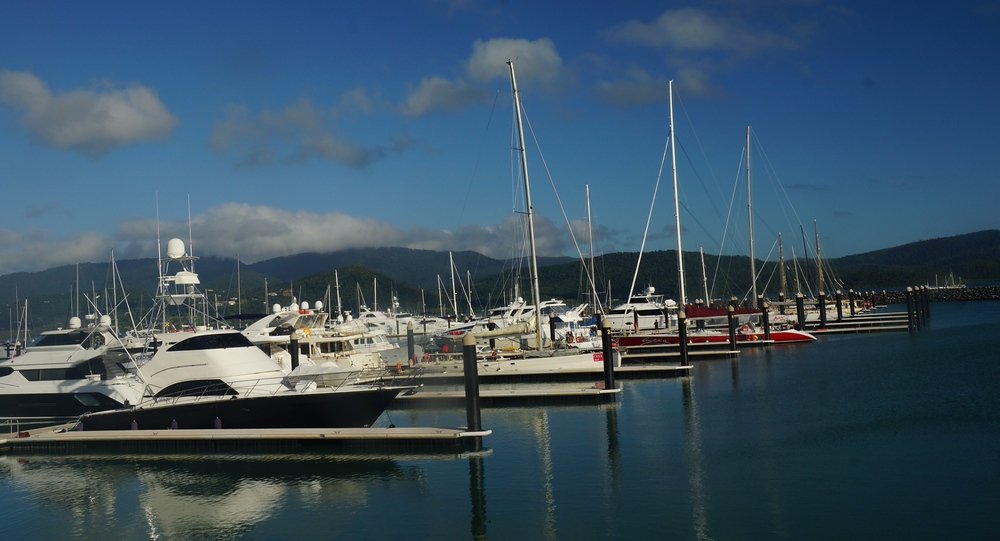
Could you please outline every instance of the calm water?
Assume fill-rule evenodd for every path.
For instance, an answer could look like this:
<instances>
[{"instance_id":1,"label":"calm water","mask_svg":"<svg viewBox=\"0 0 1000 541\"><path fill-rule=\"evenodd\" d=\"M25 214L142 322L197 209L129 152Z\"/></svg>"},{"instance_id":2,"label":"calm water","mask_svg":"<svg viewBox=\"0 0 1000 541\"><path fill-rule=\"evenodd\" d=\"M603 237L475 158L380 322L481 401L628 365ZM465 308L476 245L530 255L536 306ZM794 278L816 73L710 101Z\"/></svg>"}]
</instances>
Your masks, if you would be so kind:
<instances>
[{"instance_id":1,"label":"calm water","mask_svg":"<svg viewBox=\"0 0 1000 541\"><path fill-rule=\"evenodd\" d=\"M483 426L494 431L482 456L360 457L264 455L232 456L56 456L0 457L0 531L3 539L555 539L997 539L1000 534L1000 303L934 304L930 328L913 335L898 333L828 337L815 344L744 352L739 360L699 361L689 379L622 381L624 392L617 404L483 410ZM397 426L457 426L465 424L464 410L388 412Z\"/></svg>"}]
</instances>

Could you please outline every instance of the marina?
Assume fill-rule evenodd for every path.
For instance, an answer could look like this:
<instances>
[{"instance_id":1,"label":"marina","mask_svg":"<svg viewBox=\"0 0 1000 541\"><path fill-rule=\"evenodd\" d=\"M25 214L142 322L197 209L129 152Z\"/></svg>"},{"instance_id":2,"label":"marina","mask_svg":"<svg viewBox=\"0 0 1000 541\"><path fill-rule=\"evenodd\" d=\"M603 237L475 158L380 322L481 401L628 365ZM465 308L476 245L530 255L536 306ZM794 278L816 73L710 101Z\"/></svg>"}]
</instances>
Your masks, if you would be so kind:
<instances>
[{"instance_id":1,"label":"marina","mask_svg":"<svg viewBox=\"0 0 1000 541\"><path fill-rule=\"evenodd\" d=\"M534 531L542 538L819 538L989 538L1000 526L994 511L1000 467L991 451L1000 445L995 429L1000 408L993 384L1000 377L989 330L1000 324L1000 302L939 303L920 332L827 335L807 347L746 348L735 358L697 361L685 377L624 379L613 401L483 408L482 451L396 447L388 449L306 445L253 447L252 438L238 447L178 447L171 444L139 453L74 448L55 453L4 449L0 456L0 516L8 536L49 539L71 531L84 536L107 530L128 538L151 536L255 539L357 536L391 540L402 536L503 539ZM415 408L398 399L369 434L379 438L415 427L462 427L467 420L461 403ZM443 439L455 439L462 429L435 429ZM310 439L354 429L308 432ZM71 437L101 437L81 431Z\"/></svg>"}]
</instances>

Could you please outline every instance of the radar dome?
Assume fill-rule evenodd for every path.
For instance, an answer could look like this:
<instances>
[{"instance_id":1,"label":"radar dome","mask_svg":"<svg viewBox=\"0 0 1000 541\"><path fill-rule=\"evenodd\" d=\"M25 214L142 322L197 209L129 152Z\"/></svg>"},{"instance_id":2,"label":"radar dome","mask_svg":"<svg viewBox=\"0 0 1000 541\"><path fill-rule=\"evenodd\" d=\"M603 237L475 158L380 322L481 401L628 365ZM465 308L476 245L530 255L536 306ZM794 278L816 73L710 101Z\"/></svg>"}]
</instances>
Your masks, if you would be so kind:
<instances>
[{"instance_id":1,"label":"radar dome","mask_svg":"<svg viewBox=\"0 0 1000 541\"><path fill-rule=\"evenodd\" d=\"M324 305L322 301L317 301L315 304L316 311L317 310L322 310L322 309Z\"/></svg>"},{"instance_id":2,"label":"radar dome","mask_svg":"<svg viewBox=\"0 0 1000 541\"><path fill-rule=\"evenodd\" d=\"M309 305L308 301L302 301L300 305L300 309L303 310L307 310L309 309Z\"/></svg>"},{"instance_id":3,"label":"radar dome","mask_svg":"<svg viewBox=\"0 0 1000 541\"><path fill-rule=\"evenodd\" d=\"M99 322L99 328L103 330L108 330L111 326L111 317L108 315L101 315Z\"/></svg>"},{"instance_id":4,"label":"radar dome","mask_svg":"<svg viewBox=\"0 0 1000 541\"><path fill-rule=\"evenodd\" d=\"M80 318L75 316L70 318L69 323L68 325L70 329L78 329L81 327L82 323Z\"/></svg>"},{"instance_id":5,"label":"radar dome","mask_svg":"<svg viewBox=\"0 0 1000 541\"><path fill-rule=\"evenodd\" d=\"M185 254L185 246L183 240L177 238L173 238L168 241L167 248L167 256L172 259L177 259L183 257Z\"/></svg>"},{"instance_id":6,"label":"radar dome","mask_svg":"<svg viewBox=\"0 0 1000 541\"><path fill-rule=\"evenodd\" d=\"M277 313L281 311L281 307L280 304L276 303L272 305L272 311L273 313Z\"/></svg>"}]
</instances>

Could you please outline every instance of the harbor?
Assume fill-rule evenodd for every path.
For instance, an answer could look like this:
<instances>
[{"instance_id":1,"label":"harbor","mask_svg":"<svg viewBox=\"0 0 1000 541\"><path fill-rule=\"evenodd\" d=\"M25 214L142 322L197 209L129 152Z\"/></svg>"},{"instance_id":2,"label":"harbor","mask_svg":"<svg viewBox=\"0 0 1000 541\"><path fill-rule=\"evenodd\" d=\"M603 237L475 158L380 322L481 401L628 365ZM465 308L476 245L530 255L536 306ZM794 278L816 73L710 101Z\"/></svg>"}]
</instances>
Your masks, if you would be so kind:
<instances>
[{"instance_id":1,"label":"harbor","mask_svg":"<svg viewBox=\"0 0 1000 541\"><path fill-rule=\"evenodd\" d=\"M991 506L997 493L989 479L1000 473L990 450L1000 444L994 430L1000 405L992 384L999 377L988 330L1000 324L1000 303L936 303L922 332L826 335L807 347L744 348L737 358L696 361L687 377L621 380L614 401L483 408L483 450L357 452L327 448L198 452L168 449L123 455L117 451L4 453L0 457L0 515L9 536L55 538L63 532L94 528L124 536L215 537L236 531L241 539L314 538L330 534L386 539L417 535L456 538L509 538L527 530L552 538L608 537L697 539L760 538L879 538L938 539L955 535L987 539L1000 525ZM399 400L374 427L385 433L405 427L461 427L467 423L464 405L456 403L432 408L411 407ZM932 504L927 501L927 486L934 486Z\"/></svg>"}]
</instances>

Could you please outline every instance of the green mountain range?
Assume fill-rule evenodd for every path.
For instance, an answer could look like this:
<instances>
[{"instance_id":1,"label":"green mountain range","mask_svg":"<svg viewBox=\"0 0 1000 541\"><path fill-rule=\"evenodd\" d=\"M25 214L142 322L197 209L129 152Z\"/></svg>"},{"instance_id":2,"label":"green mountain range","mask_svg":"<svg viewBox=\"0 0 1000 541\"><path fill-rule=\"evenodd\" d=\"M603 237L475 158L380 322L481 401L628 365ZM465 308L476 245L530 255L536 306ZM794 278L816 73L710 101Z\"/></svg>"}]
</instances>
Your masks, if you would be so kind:
<instances>
[{"instance_id":1,"label":"green mountain range","mask_svg":"<svg viewBox=\"0 0 1000 541\"><path fill-rule=\"evenodd\" d=\"M444 313L475 311L509 301L514 294L530 298L527 262L499 260L469 251L451 253L455 268L454 304L448 253L404 248L361 248L322 254L306 253L240 265L233 259L205 257L195 263L205 292L217 307L220 315L260 314L273 304L323 300L333 309L339 295L341 308L356 313L361 305L386 310L395 296L404 311ZM969 284L1000 279L1000 230L989 230L957 236L921 241L900 246L824 261L824 274L837 282L827 282L826 289L877 290L944 281L946 277L957 277ZM89 298L103 314L115 300L124 305L122 292L114 293L110 263L82 263L33 272L21 272L0 276L0 303L5 304L13 328L28 298L30 326L42 329L65 324L69 317L90 312ZM677 297L676 251L645 252L637 275L635 271L639 253L610 253L595 257L594 281L599 298L613 302L626 298L634 277L636 290L651 286L670 297ZM703 281L701 259L697 252L684 252L688 300L703 298L706 280L711 298L747 297L750 288L749 257L705 255L705 277ZM541 296L585 302L591 289L582 262L569 258L541 258L539 262ZM124 283L131 312L141 313L152 305L158 272L155 258L117 261L117 282ZM788 289L795 292L795 276L806 295L816 290L815 260L785 261ZM757 292L775 298L780 285L777 262L757 262Z\"/></svg>"}]
</instances>

